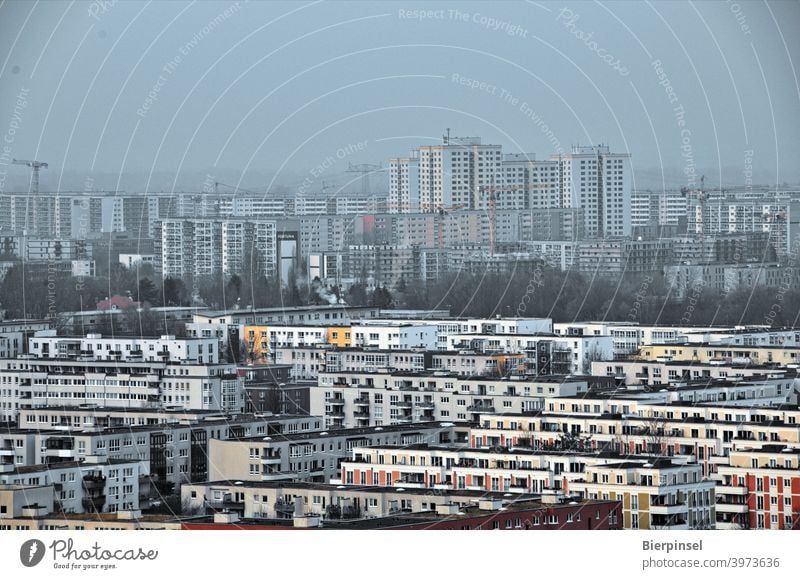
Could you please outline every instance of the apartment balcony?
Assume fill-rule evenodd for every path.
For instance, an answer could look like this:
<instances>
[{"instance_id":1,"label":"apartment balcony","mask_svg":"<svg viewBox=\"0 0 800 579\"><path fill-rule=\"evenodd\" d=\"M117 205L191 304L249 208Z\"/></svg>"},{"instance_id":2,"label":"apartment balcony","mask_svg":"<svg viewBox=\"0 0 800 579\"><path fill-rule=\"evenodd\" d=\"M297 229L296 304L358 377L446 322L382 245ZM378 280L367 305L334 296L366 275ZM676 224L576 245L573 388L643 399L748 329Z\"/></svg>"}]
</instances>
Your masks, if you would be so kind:
<instances>
[{"instance_id":1,"label":"apartment balcony","mask_svg":"<svg viewBox=\"0 0 800 579\"><path fill-rule=\"evenodd\" d=\"M13 449L0 449L0 457L6 456L10 457L14 457L15 455L15 450Z\"/></svg>"},{"instance_id":2,"label":"apartment balcony","mask_svg":"<svg viewBox=\"0 0 800 579\"><path fill-rule=\"evenodd\" d=\"M715 490L716 494L720 495L746 496L748 493L747 487L743 486L730 486L725 485L721 486L717 486Z\"/></svg>"},{"instance_id":3,"label":"apartment balcony","mask_svg":"<svg viewBox=\"0 0 800 579\"><path fill-rule=\"evenodd\" d=\"M495 413L495 407L493 406L482 404L474 404L467 407L467 410L471 412L476 412Z\"/></svg>"},{"instance_id":4,"label":"apartment balcony","mask_svg":"<svg viewBox=\"0 0 800 579\"><path fill-rule=\"evenodd\" d=\"M274 508L276 512L286 514L293 514L295 507L294 502L281 501L277 501Z\"/></svg>"},{"instance_id":5,"label":"apartment balcony","mask_svg":"<svg viewBox=\"0 0 800 579\"><path fill-rule=\"evenodd\" d=\"M222 510L243 511L244 509L244 501L234 501L227 497L225 499L219 500L210 500L206 503L208 507L214 510L218 511Z\"/></svg>"},{"instance_id":6,"label":"apartment balcony","mask_svg":"<svg viewBox=\"0 0 800 579\"><path fill-rule=\"evenodd\" d=\"M426 402L421 402L416 404L417 407L421 409L435 409L435 403L431 401L424 401Z\"/></svg>"},{"instance_id":7,"label":"apartment balcony","mask_svg":"<svg viewBox=\"0 0 800 579\"><path fill-rule=\"evenodd\" d=\"M273 465L281 463L281 457L279 453L274 453L276 454L264 455L261 456L261 464L271 464Z\"/></svg>"},{"instance_id":8,"label":"apartment balcony","mask_svg":"<svg viewBox=\"0 0 800 579\"><path fill-rule=\"evenodd\" d=\"M395 419L397 423L403 424L412 423L413 421L413 416L409 415L401 415L403 416L399 416Z\"/></svg>"},{"instance_id":9,"label":"apartment balcony","mask_svg":"<svg viewBox=\"0 0 800 579\"><path fill-rule=\"evenodd\" d=\"M689 528L688 523L684 517L676 516L671 516L667 517L651 513L651 518L650 525L652 529L669 530L688 530Z\"/></svg>"},{"instance_id":10,"label":"apartment balcony","mask_svg":"<svg viewBox=\"0 0 800 579\"><path fill-rule=\"evenodd\" d=\"M47 439L44 446L45 450L71 450L74 446L74 442L72 437L52 437ZM65 427L70 425L68 423L64 423Z\"/></svg>"},{"instance_id":11,"label":"apartment balcony","mask_svg":"<svg viewBox=\"0 0 800 579\"><path fill-rule=\"evenodd\" d=\"M371 413L367 410L358 410L353 413L353 416L358 419L359 418L369 418Z\"/></svg>"},{"instance_id":12,"label":"apartment balcony","mask_svg":"<svg viewBox=\"0 0 800 579\"><path fill-rule=\"evenodd\" d=\"M357 406L369 406L370 402L369 398L356 398L353 403Z\"/></svg>"},{"instance_id":13,"label":"apartment balcony","mask_svg":"<svg viewBox=\"0 0 800 579\"><path fill-rule=\"evenodd\" d=\"M48 449L43 452L44 456L48 458L75 458L75 450L67 449Z\"/></svg>"},{"instance_id":14,"label":"apartment balcony","mask_svg":"<svg viewBox=\"0 0 800 579\"><path fill-rule=\"evenodd\" d=\"M101 512L105 504L106 500L106 495L93 495L82 498L81 503L83 508L87 511L92 511Z\"/></svg>"},{"instance_id":15,"label":"apartment balcony","mask_svg":"<svg viewBox=\"0 0 800 579\"><path fill-rule=\"evenodd\" d=\"M327 401L328 404L332 406L336 406L343 407L345 403L344 399L335 398Z\"/></svg>"},{"instance_id":16,"label":"apartment balcony","mask_svg":"<svg viewBox=\"0 0 800 579\"><path fill-rule=\"evenodd\" d=\"M419 482L405 481L401 480L395 484L399 487L404 488L413 488L420 489L427 488L423 482Z\"/></svg>"},{"instance_id":17,"label":"apartment balcony","mask_svg":"<svg viewBox=\"0 0 800 579\"><path fill-rule=\"evenodd\" d=\"M716 530L740 530L748 528L741 523L734 521L723 521L717 520L715 526Z\"/></svg>"},{"instance_id":18,"label":"apartment balcony","mask_svg":"<svg viewBox=\"0 0 800 579\"><path fill-rule=\"evenodd\" d=\"M650 511L651 515L674 515L684 513L686 512L686 507L685 503L677 503L673 504L652 504L650 507Z\"/></svg>"},{"instance_id":19,"label":"apartment balcony","mask_svg":"<svg viewBox=\"0 0 800 579\"><path fill-rule=\"evenodd\" d=\"M345 415L344 410L335 409L328 412L325 414L333 418L344 419Z\"/></svg>"},{"instance_id":20,"label":"apartment balcony","mask_svg":"<svg viewBox=\"0 0 800 579\"><path fill-rule=\"evenodd\" d=\"M297 477L297 473L293 471L267 471L262 473L261 480L269 482L270 481L292 481Z\"/></svg>"},{"instance_id":21,"label":"apartment balcony","mask_svg":"<svg viewBox=\"0 0 800 579\"><path fill-rule=\"evenodd\" d=\"M83 488L88 491L95 490L101 490L105 487L106 479L104 476L98 475L87 475L83 477Z\"/></svg>"},{"instance_id":22,"label":"apartment balcony","mask_svg":"<svg viewBox=\"0 0 800 579\"><path fill-rule=\"evenodd\" d=\"M725 502L717 502L715 506L717 513L744 514L748 512L748 504L741 504Z\"/></svg>"},{"instance_id":23,"label":"apartment balcony","mask_svg":"<svg viewBox=\"0 0 800 579\"><path fill-rule=\"evenodd\" d=\"M412 407L412 402L410 401L394 401L396 402L391 402L391 406L401 409L411 409Z\"/></svg>"}]
</instances>

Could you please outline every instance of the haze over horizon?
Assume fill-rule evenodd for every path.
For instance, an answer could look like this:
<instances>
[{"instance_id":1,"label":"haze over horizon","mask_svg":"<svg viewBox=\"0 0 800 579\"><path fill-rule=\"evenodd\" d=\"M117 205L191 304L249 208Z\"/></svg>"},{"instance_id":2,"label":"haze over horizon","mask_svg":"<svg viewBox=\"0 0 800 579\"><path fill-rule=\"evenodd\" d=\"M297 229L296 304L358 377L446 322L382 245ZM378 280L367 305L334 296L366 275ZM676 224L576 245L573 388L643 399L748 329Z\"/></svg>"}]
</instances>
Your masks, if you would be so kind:
<instances>
[{"instance_id":1,"label":"haze over horizon","mask_svg":"<svg viewBox=\"0 0 800 579\"><path fill-rule=\"evenodd\" d=\"M30 171L8 164L10 158L43 160L50 165L41 175L41 190L192 191L210 179L257 190L296 189L309 178L308 193L320 192L323 180L356 191L359 175L346 172L350 163L382 164L418 145L440 142L446 127L456 136L481 136L484 142L502 144L506 153L530 153L541 159L577 144L608 144L614 151L632 153L634 188L681 188L694 176L705 175L707 186L800 183L800 114L800 87L793 66L800 61L800 41L792 33L800 20L798 3L667 2L663 3L558 3L270 2L132 2L16 3L0 6L0 44L8 56L0 66L0 114L2 191L27 190Z\"/></svg>"}]
</instances>

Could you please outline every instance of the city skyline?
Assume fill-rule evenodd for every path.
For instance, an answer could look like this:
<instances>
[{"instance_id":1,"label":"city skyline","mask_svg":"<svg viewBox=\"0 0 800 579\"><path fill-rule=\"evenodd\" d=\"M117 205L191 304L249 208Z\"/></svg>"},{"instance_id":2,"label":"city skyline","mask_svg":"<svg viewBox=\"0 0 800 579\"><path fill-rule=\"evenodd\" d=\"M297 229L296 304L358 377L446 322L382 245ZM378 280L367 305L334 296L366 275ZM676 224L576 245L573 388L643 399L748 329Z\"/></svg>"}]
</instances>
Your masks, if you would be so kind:
<instances>
[{"instance_id":1,"label":"city skyline","mask_svg":"<svg viewBox=\"0 0 800 579\"><path fill-rule=\"evenodd\" d=\"M198 190L207 178L261 190L301 186L313 169L342 148L357 147L333 164L322 177L345 173L348 163L379 163L423 142L438 143L447 126L461 136L479 135L511 152L535 152L543 158L574 145L609 144L615 150L632 154L632 175L644 188L688 186L702 174L709 185L798 183L800 174L782 160L797 158L799 126L792 112L800 93L790 62L798 61L796 42L779 27L798 20L797 4L663 3L656 5L609 4L465 3L455 7L418 4L308 3L99 3L71 7L50 3L29 8L17 2L3 8L7 56L0 71L0 119L11 157L47 161L51 168L41 174L45 189ZM25 189L28 175L5 166L4 190ZM47 44L36 46L39 27L54 26Z\"/></svg>"},{"instance_id":2,"label":"city skyline","mask_svg":"<svg viewBox=\"0 0 800 579\"><path fill-rule=\"evenodd\" d=\"M652 570L719 578L732 569L789 573L800 561L793 532L800 532L800 74L800 1L683 0L507 1L228 0L0 0L0 537L0 568L9 576L51 576L52 570L172 575L308 574L336 578L366 569L392 577L419 571L464 575L518 574L643 576ZM523 531L519 533L379 533L384 530Z\"/></svg>"}]
</instances>

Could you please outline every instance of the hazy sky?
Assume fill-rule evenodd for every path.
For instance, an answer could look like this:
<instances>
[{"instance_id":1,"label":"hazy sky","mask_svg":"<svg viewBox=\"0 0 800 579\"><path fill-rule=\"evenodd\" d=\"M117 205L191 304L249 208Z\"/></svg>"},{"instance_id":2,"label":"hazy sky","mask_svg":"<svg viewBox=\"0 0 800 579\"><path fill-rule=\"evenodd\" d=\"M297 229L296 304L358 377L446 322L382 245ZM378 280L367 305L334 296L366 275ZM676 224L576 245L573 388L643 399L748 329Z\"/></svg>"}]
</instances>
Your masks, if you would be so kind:
<instances>
[{"instance_id":1,"label":"hazy sky","mask_svg":"<svg viewBox=\"0 0 800 579\"><path fill-rule=\"evenodd\" d=\"M795 2L358 2L8 2L0 3L0 187L10 191L26 185L27 169L8 166L8 156L49 162L41 180L48 188L81 189L86 186L131 190L200 190L206 178L263 190L272 184L319 190L322 178L342 183L348 163L383 163L418 144L438 142L448 126L453 136L482 136L485 142L502 144L506 152L527 152L543 159L574 144L608 143L613 150L631 153L637 186L682 186L702 172L710 185L744 183L751 168L754 183L800 182L800 86L798 82L800 5Z\"/></svg>"}]
</instances>

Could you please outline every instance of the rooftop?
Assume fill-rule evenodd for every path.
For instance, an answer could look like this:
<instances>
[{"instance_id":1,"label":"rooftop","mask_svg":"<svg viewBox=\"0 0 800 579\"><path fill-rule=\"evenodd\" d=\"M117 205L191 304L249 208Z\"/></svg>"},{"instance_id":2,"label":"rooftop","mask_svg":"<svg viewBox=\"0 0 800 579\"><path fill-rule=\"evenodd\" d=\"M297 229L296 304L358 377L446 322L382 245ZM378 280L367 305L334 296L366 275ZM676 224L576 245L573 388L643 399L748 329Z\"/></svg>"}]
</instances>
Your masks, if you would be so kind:
<instances>
[{"instance_id":1,"label":"rooftop","mask_svg":"<svg viewBox=\"0 0 800 579\"><path fill-rule=\"evenodd\" d=\"M361 436L371 434L402 432L414 433L427 430L451 428L459 425L466 426L467 423L443 422L417 422L412 424L399 424L379 426L332 429L321 431L272 435L266 436L262 435L234 438L229 438L228 441L277 441L297 441L326 438Z\"/></svg>"},{"instance_id":2,"label":"rooftop","mask_svg":"<svg viewBox=\"0 0 800 579\"><path fill-rule=\"evenodd\" d=\"M198 314L205 317L220 317L234 315L275 314L280 314L284 315L303 312L353 310L357 311L370 310L374 310L378 311L380 308L369 306L352 306L345 304L330 304L326 305L299 306L285 307L257 308L222 310L213 310L199 311Z\"/></svg>"},{"instance_id":3,"label":"rooftop","mask_svg":"<svg viewBox=\"0 0 800 579\"><path fill-rule=\"evenodd\" d=\"M74 461L57 462L57 463L22 466L10 471L0 472L0 476L5 475L29 474L63 470L61 469L84 468L90 468L98 466L125 464L133 464L145 461L142 460L128 459L105 458L104 460L96 462Z\"/></svg>"}]
</instances>

